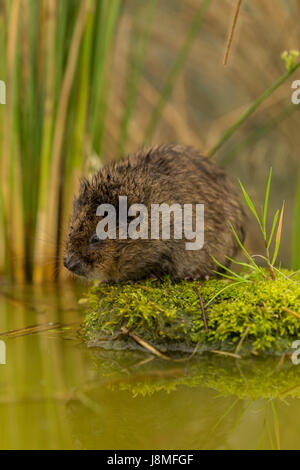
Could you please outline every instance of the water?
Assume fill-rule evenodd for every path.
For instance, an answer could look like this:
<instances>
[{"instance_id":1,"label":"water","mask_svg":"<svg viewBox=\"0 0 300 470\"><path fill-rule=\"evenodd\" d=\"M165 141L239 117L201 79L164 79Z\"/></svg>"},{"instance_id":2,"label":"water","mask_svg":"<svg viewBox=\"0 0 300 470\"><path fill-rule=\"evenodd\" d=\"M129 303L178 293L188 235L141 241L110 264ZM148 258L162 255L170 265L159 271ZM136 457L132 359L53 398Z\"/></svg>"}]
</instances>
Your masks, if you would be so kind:
<instances>
[{"instance_id":1,"label":"water","mask_svg":"<svg viewBox=\"0 0 300 470\"><path fill-rule=\"evenodd\" d=\"M82 288L75 289L68 285L46 287L24 288L16 291L5 289L6 295L0 294L0 333L39 324L48 329L51 322L69 326L63 329L35 332L23 331L1 338L6 343L6 365L0 365L0 449L250 449L263 448L300 449L300 404L298 386L300 390L300 366L293 366L287 358L279 371L276 367L279 359L263 361L256 358L249 361L215 357L199 358L187 363L167 363L160 359L151 359L147 353L113 353L87 348L76 334L84 315L76 303L82 294ZM286 392L291 388L295 398Z\"/></svg>"}]
</instances>

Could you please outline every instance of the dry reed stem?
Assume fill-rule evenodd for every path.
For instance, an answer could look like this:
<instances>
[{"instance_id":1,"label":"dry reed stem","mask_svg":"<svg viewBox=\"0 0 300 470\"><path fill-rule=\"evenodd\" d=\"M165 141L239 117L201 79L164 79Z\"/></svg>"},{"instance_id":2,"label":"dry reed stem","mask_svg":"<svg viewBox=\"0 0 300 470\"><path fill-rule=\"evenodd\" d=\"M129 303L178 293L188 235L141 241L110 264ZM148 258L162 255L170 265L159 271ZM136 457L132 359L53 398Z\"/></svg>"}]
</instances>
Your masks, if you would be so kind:
<instances>
[{"instance_id":1,"label":"dry reed stem","mask_svg":"<svg viewBox=\"0 0 300 470\"><path fill-rule=\"evenodd\" d=\"M46 233L47 210L46 212L48 179L48 169L50 165L52 140L51 136L54 125L54 109L55 95L54 91L55 75L55 53L56 49L55 40L55 33L56 29L55 16L57 12L57 4L56 0L48 0L46 4L46 19L44 24L46 39L43 53L45 54L45 68L46 72L44 77L45 83L45 93L44 118L42 135L43 141L41 151L40 186L39 195L39 203L37 217L37 234L42 234ZM37 241L35 248L35 260L34 281L42 281L42 271L45 269L40 266L43 258L43 253L46 243L44 239L40 237Z\"/></svg>"},{"instance_id":2,"label":"dry reed stem","mask_svg":"<svg viewBox=\"0 0 300 470\"><path fill-rule=\"evenodd\" d=\"M58 202L60 197L60 192L62 173L62 149L69 102L71 93L72 85L76 69L77 61L80 49L81 42L88 13L90 6L90 0L84 0L81 4L80 10L73 34L68 60L61 90L53 141L53 149L51 158L50 186L48 189L49 198L47 206L48 217L47 218L47 228L46 233L56 240L58 239L59 221L59 206ZM56 255L56 247L46 247L44 251L49 250L45 255Z\"/></svg>"},{"instance_id":3,"label":"dry reed stem","mask_svg":"<svg viewBox=\"0 0 300 470\"><path fill-rule=\"evenodd\" d=\"M2 156L0 156L1 166L1 187L3 202L3 212L6 220L5 235L5 239L8 264L14 276L13 260L17 259L13 256L17 247L11 243L18 234L15 230L14 224L15 220L21 220L21 214L15 214L13 218L11 216L14 212L14 195L11 187L9 183L10 179L9 175L12 156L18 150L12 148L13 140L13 116L14 112L13 101L14 92L13 87L13 81L16 56L16 52L18 36L18 28L21 4L21 0L14 0L11 6L11 10L8 27L6 56L7 64L6 78L7 88L6 98L7 102L5 114L3 139ZM14 157L16 163L16 154Z\"/></svg>"},{"instance_id":4,"label":"dry reed stem","mask_svg":"<svg viewBox=\"0 0 300 470\"><path fill-rule=\"evenodd\" d=\"M237 21L239 14L242 2L242 0L238 0L232 24L229 35L226 47L223 63L223 65L227 65L228 58L232 43L235 29L236 27Z\"/></svg>"}]
</instances>

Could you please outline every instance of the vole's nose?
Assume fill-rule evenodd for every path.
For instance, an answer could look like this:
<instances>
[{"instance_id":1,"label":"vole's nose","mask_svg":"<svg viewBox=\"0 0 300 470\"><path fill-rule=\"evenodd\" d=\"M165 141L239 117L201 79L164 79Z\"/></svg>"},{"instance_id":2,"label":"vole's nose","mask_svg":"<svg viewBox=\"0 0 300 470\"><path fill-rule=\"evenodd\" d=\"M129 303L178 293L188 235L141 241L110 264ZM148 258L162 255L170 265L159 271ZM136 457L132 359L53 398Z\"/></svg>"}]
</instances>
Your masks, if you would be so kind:
<instances>
[{"instance_id":1,"label":"vole's nose","mask_svg":"<svg viewBox=\"0 0 300 470\"><path fill-rule=\"evenodd\" d=\"M64 266L70 271L76 274L80 274L82 273L82 269L81 264L79 260L71 256L72 257L68 257L64 258Z\"/></svg>"}]
</instances>

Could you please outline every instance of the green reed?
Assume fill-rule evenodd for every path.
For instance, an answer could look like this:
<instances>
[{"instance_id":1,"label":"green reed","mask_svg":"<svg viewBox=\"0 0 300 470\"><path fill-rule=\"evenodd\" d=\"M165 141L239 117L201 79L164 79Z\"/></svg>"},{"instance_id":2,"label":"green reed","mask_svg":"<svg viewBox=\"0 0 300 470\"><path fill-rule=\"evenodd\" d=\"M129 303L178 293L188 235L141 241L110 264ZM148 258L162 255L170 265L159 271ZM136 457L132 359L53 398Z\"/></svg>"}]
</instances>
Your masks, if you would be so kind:
<instances>
[{"instance_id":1,"label":"green reed","mask_svg":"<svg viewBox=\"0 0 300 470\"><path fill-rule=\"evenodd\" d=\"M88 172L90 155L96 155L100 160L103 154L104 141L108 128L109 92L112 81L112 62L115 40L125 7L126 0L1 0L0 5L0 76L7 84L7 104L0 107L0 273L16 279L39 280L53 278L54 272L59 272L63 236L72 202L72 198L80 177ZM126 150L130 124L140 89L153 21L157 10L157 0L151 0L144 3L136 2L132 20L132 35L126 60L129 64L126 78L127 91L120 121L119 154ZM200 2L201 19L197 13L197 24L193 23L175 62L176 68L161 95L164 103L171 92L177 77L202 21L208 1ZM158 112L154 104L155 121L151 126L154 131L161 116L161 104Z\"/></svg>"}]
</instances>

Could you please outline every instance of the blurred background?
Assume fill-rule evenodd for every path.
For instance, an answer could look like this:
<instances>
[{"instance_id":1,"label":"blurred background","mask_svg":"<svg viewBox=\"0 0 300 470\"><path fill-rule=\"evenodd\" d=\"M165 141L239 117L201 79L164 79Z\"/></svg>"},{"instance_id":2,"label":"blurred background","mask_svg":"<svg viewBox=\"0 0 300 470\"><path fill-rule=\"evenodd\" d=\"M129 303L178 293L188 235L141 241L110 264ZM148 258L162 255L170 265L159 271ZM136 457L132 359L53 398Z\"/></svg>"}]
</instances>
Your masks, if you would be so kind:
<instances>
[{"instance_id":1,"label":"blurred background","mask_svg":"<svg viewBox=\"0 0 300 470\"><path fill-rule=\"evenodd\" d=\"M0 80L5 80L7 89L6 105L0 105L0 278L18 281L43 281L66 276L61 267L64 235L80 176L90 174L106 162L123 156L145 144L157 144L173 142L193 145L207 155L223 134L260 95L286 72L281 56L283 50L300 49L300 0L243 0L227 65L223 66L223 57L237 1L233 0L0 0ZM279 258L284 266L300 269L300 155L300 105L291 105L292 82L300 77L299 68L259 108L214 155L215 162L224 167L235 183L239 177L259 207L263 205L266 183L271 165L273 169L270 209L273 213L286 201L282 241ZM251 253L261 253L264 245L254 220L249 213L247 246Z\"/></svg>"}]
</instances>

